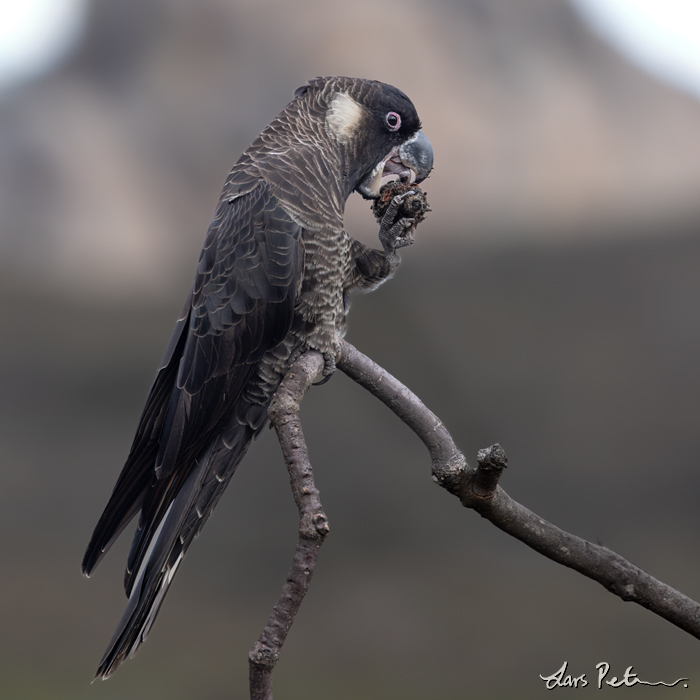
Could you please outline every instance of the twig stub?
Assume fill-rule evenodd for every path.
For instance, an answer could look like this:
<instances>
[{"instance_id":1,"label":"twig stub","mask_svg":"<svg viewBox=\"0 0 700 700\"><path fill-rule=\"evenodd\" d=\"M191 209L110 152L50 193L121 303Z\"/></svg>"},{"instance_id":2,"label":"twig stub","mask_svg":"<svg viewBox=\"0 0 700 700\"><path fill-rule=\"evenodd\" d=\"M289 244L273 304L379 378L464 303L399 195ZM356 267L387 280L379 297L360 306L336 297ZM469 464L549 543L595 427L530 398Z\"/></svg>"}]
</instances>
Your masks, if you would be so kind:
<instances>
[{"instance_id":1,"label":"twig stub","mask_svg":"<svg viewBox=\"0 0 700 700\"><path fill-rule=\"evenodd\" d=\"M501 445L497 443L487 448L479 450L477 457L478 466L471 485L471 489L475 496L482 498L489 498L495 493L497 485L503 470L507 467L507 456Z\"/></svg>"}]
</instances>

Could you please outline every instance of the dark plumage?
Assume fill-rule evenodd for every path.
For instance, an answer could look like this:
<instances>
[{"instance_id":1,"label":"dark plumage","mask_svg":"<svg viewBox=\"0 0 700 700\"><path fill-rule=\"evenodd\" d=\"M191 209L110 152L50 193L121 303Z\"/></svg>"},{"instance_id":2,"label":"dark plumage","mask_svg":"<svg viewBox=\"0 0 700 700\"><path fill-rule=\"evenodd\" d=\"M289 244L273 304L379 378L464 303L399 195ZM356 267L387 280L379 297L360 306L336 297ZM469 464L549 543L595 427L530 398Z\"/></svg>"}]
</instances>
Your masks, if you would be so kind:
<instances>
[{"instance_id":1,"label":"dark plumage","mask_svg":"<svg viewBox=\"0 0 700 700\"><path fill-rule=\"evenodd\" d=\"M126 525L140 511L124 579L129 603L95 676L106 678L144 641L185 551L206 522L252 440L266 423L268 404L295 356L308 348L323 352L327 377L333 372L339 337L343 335L350 291L375 288L393 273L399 262L395 249L411 242L412 221L404 219L381 226L380 237L384 250L373 250L348 237L342 225L346 199L355 188L368 198L376 197L382 174L396 173L405 181L413 170L420 181L432 168L432 152L411 101L396 88L374 81L345 78L317 78L295 92L295 98L240 157L227 179L201 252L193 285L146 402L128 458L85 553L82 569L89 576Z\"/></svg>"}]
</instances>

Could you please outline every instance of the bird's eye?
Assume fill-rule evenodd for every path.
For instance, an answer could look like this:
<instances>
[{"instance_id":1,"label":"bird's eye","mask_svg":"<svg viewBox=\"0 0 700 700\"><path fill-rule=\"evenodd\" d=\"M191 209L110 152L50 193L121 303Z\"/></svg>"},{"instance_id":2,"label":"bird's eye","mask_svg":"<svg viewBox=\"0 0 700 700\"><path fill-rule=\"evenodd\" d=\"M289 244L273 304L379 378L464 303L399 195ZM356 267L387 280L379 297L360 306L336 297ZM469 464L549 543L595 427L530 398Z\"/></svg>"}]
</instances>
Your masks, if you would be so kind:
<instances>
[{"instance_id":1,"label":"bird's eye","mask_svg":"<svg viewBox=\"0 0 700 700\"><path fill-rule=\"evenodd\" d=\"M390 131L396 131L400 128L401 124L401 118L399 114L395 112L388 112L385 117L385 122L387 126Z\"/></svg>"}]
</instances>

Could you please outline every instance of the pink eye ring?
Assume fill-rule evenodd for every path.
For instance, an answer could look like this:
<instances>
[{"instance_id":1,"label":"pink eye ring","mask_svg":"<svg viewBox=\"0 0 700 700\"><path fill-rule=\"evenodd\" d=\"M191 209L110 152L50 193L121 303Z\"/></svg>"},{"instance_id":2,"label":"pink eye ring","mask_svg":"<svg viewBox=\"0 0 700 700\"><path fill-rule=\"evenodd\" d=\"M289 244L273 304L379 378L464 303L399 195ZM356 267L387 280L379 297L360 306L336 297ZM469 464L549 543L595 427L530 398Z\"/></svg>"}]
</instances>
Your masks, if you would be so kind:
<instances>
[{"instance_id":1,"label":"pink eye ring","mask_svg":"<svg viewBox=\"0 0 700 700\"><path fill-rule=\"evenodd\" d=\"M395 112L388 112L385 117L385 121L387 128L391 131L396 131L400 128L401 124L401 118L399 114Z\"/></svg>"}]
</instances>

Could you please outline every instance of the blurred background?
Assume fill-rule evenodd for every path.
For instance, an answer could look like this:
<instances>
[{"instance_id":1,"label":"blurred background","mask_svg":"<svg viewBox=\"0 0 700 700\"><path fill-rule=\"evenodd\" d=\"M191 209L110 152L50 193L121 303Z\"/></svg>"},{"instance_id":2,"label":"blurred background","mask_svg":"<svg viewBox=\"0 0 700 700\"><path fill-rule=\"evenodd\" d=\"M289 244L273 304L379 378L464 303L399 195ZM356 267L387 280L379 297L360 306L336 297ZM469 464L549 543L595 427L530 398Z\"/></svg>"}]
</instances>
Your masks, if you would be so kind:
<instances>
[{"instance_id":1,"label":"blurred background","mask_svg":"<svg viewBox=\"0 0 700 700\"><path fill-rule=\"evenodd\" d=\"M89 582L78 572L82 554L128 452L142 404L189 286L202 240L229 167L310 77L337 74L376 78L397 85L413 99L436 153L436 170L425 186L433 209L392 283L355 300L347 339L408 385L442 418L470 462L480 448L500 441L511 461L501 483L512 497L572 533L604 544L691 597L699 598L700 392L700 77L700 19L692 1L560 0L300 1L264 0L34 0L2 4L0 39L0 522L5 535L0 574L0 697L10 700L223 699L247 694L247 655L277 599L294 550L296 514L275 437L268 432L256 443L201 537L189 552L146 646L108 682L89 683L126 603L120 581L130 537L123 536ZM304 401L303 419L317 480L331 527L310 591L274 674L276 698L441 700L549 697L541 679L568 661L572 675L588 674L590 685L576 694L595 693L595 664L606 660L617 677L630 665L648 682L690 677L688 691L635 686L634 697L700 696L698 640L505 536L432 484L424 446L384 407L340 373ZM359 239L375 242L377 229L367 203L354 194L347 207L347 227Z\"/></svg>"}]
</instances>

